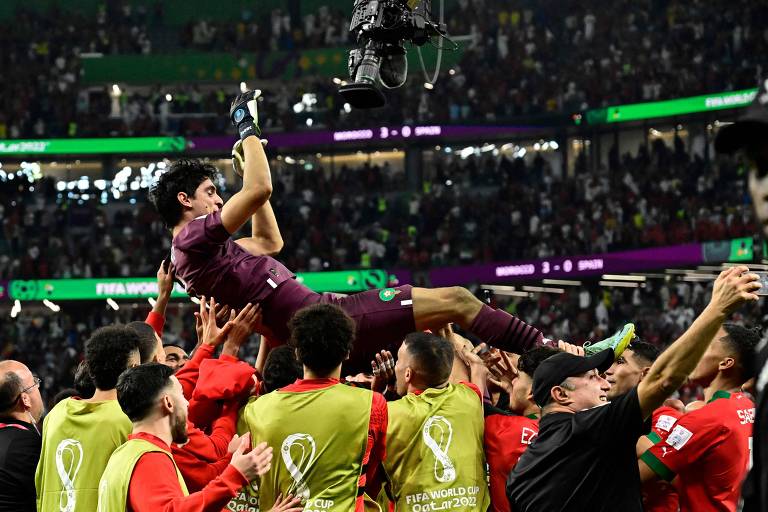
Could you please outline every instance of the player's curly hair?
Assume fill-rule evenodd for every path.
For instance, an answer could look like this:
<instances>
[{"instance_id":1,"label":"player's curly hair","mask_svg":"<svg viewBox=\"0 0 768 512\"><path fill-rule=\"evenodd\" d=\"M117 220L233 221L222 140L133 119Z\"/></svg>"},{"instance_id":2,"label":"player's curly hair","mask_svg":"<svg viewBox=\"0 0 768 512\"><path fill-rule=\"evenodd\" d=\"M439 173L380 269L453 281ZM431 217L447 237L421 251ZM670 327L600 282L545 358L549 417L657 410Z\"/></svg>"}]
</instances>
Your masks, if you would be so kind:
<instances>
[{"instance_id":1,"label":"player's curly hair","mask_svg":"<svg viewBox=\"0 0 768 512\"><path fill-rule=\"evenodd\" d=\"M720 339L735 358L742 371L742 380L745 382L756 375L757 370L755 362L755 347L759 343L760 339L759 331L736 324L732 323L723 323L723 329L728 334Z\"/></svg>"},{"instance_id":2,"label":"player's curly hair","mask_svg":"<svg viewBox=\"0 0 768 512\"><path fill-rule=\"evenodd\" d=\"M266 360L263 372L263 381L265 389L268 392L276 390L293 383L297 379L302 377L302 366L296 358L295 351L293 347L286 345L281 345L271 350Z\"/></svg>"},{"instance_id":3,"label":"player's curly hair","mask_svg":"<svg viewBox=\"0 0 768 512\"><path fill-rule=\"evenodd\" d=\"M183 208L177 197L178 192L185 192L189 197L193 197L199 185L207 179L216 180L218 172L214 166L198 159L181 159L174 162L166 172L162 174L149 190L149 198L155 208L162 218L167 228L172 229L182 218Z\"/></svg>"},{"instance_id":4,"label":"player's curly hair","mask_svg":"<svg viewBox=\"0 0 768 512\"><path fill-rule=\"evenodd\" d=\"M289 326L291 333L289 344L295 348L298 361L320 375L325 375L329 373L345 360L352 349L355 333L355 323L340 307L330 304L315 304L302 309L296 313L289 322Z\"/></svg>"},{"instance_id":5,"label":"player's curly hair","mask_svg":"<svg viewBox=\"0 0 768 512\"><path fill-rule=\"evenodd\" d=\"M109 390L114 389L120 375L127 367L132 352L138 351L139 337L133 329L123 325L113 325L97 329L85 343L85 361L90 375L96 387L101 390Z\"/></svg>"}]
</instances>

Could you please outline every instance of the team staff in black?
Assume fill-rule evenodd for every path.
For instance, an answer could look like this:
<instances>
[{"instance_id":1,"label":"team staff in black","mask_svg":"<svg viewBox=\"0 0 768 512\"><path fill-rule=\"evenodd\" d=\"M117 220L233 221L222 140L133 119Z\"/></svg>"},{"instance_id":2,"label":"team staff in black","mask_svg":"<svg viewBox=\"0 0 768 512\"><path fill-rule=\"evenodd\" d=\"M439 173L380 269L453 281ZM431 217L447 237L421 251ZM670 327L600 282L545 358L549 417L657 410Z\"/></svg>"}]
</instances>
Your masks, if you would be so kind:
<instances>
[{"instance_id":1,"label":"team staff in black","mask_svg":"<svg viewBox=\"0 0 768 512\"><path fill-rule=\"evenodd\" d=\"M40 454L41 440L37 425L43 414L44 408L39 389L40 382L23 363L8 360L0 362L0 512L36 512L35 471Z\"/></svg>"},{"instance_id":2,"label":"team staff in black","mask_svg":"<svg viewBox=\"0 0 768 512\"><path fill-rule=\"evenodd\" d=\"M520 512L549 511L642 512L640 481L636 453L637 438L647 429L646 421L657 407L682 384L698 363L716 333L731 312L746 302L759 300L754 292L760 288L759 277L743 265L723 271L715 282L710 303L682 336L659 356L638 386L608 403L606 395L611 385L598 374L608 369L613 362L613 353L608 350L586 358L566 353L556 354L540 364L533 376L533 397L542 410L538 436L523 454L508 478L507 493L513 510Z\"/></svg>"}]
</instances>

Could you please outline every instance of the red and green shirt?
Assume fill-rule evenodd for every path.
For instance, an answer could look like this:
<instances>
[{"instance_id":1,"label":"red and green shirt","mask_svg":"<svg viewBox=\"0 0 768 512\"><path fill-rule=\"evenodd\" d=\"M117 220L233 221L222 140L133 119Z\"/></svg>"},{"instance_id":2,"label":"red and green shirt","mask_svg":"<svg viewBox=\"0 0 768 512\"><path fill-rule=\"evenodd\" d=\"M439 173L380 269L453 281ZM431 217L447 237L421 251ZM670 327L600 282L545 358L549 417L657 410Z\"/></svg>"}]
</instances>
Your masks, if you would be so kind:
<instances>
[{"instance_id":1,"label":"red and green shirt","mask_svg":"<svg viewBox=\"0 0 768 512\"><path fill-rule=\"evenodd\" d=\"M740 488L749 466L755 408L754 403L744 394L717 391L706 406L682 416L674 425L665 440L660 440L640 458L664 480L670 481L677 475L681 511L735 511L738 503Z\"/></svg>"},{"instance_id":2,"label":"red and green shirt","mask_svg":"<svg viewBox=\"0 0 768 512\"><path fill-rule=\"evenodd\" d=\"M485 417L484 448L490 472L491 511L496 512L510 512L510 507L506 492L506 483L508 475L528 446L538 434L538 418L534 416L525 416L501 414L492 414Z\"/></svg>"}]
</instances>

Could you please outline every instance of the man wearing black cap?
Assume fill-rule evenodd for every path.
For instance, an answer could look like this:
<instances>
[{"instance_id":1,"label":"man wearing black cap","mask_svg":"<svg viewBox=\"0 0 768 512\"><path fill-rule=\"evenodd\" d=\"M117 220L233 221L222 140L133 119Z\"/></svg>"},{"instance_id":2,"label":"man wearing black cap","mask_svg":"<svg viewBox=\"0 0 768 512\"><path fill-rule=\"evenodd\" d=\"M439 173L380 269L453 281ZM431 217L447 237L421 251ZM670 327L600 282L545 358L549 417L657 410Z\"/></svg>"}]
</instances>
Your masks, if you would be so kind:
<instances>
[{"instance_id":1,"label":"man wearing black cap","mask_svg":"<svg viewBox=\"0 0 768 512\"><path fill-rule=\"evenodd\" d=\"M749 169L748 183L757 219L762 227L763 235L768 237L768 79L762 81L753 102L737 122L719 129L715 142L716 152L732 154L738 151ZM753 436L752 469L745 482L742 490L743 512L754 512L768 510L768 449L764 446L766 433L768 426L768 394L766 387L768 380L768 339L764 336L756 349L758 374L756 384L758 395Z\"/></svg>"},{"instance_id":2,"label":"man wearing black cap","mask_svg":"<svg viewBox=\"0 0 768 512\"><path fill-rule=\"evenodd\" d=\"M533 393L536 403L543 408L539 434L508 477L507 492L513 510L521 512L546 511L642 511L639 473L635 447L639 436L648 431L646 421L657 407L682 384L695 367L715 334L731 312L746 302L759 299L754 291L760 288L758 275L748 273L748 267L740 266L723 271L715 282L710 303L686 332L657 359L639 385L611 402L606 401L610 384L598 375L613 365L613 352L607 350L586 358L566 353L557 354L542 362L534 373Z\"/></svg>"}]
</instances>

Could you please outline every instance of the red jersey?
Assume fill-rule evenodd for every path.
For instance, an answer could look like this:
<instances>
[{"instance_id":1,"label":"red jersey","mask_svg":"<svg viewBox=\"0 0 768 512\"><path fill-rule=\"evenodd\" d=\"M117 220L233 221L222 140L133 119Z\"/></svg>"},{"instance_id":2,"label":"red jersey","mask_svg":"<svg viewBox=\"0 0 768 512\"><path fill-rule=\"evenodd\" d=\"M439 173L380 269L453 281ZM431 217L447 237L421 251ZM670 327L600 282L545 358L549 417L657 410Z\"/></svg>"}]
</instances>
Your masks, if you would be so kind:
<instances>
[{"instance_id":1,"label":"red jersey","mask_svg":"<svg viewBox=\"0 0 768 512\"><path fill-rule=\"evenodd\" d=\"M652 430L648 437L655 443L660 441L666 439L678 419L683 416L684 413L668 406L663 406L658 408L653 412L652 419Z\"/></svg>"},{"instance_id":2,"label":"red jersey","mask_svg":"<svg viewBox=\"0 0 768 512\"><path fill-rule=\"evenodd\" d=\"M679 508L679 496L674 484L661 480L645 482L642 487L642 495L644 512L677 512ZM663 406L656 409L652 416L652 429L647 437L655 443L665 440L675 424L683 413L671 407Z\"/></svg>"},{"instance_id":3,"label":"red jersey","mask_svg":"<svg viewBox=\"0 0 768 512\"><path fill-rule=\"evenodd\" d=\"M486 458L490 471L490 482L491 510L495 512L510 512L510 507L506 492L506 482L509 474L524 451L538 434L538 419L533 417L499 414L492 414L485 417L484 447Z\"/></svg>"},{"instance_id":4,"label":"red jersey","mask_svg":"<svg viewBox=\"0 0 768 512\"><path fill-rule=\"evenodd\" d=\"M642 460L664 480L670 481L677 475L681 512L736 511L742 482L747 472L750 458L752 427L754 422L755 404L743 394L717 391L706 406L682 416L676 423L665 440L659 442L641 456Z\"/></svg>"}]
</instances>

